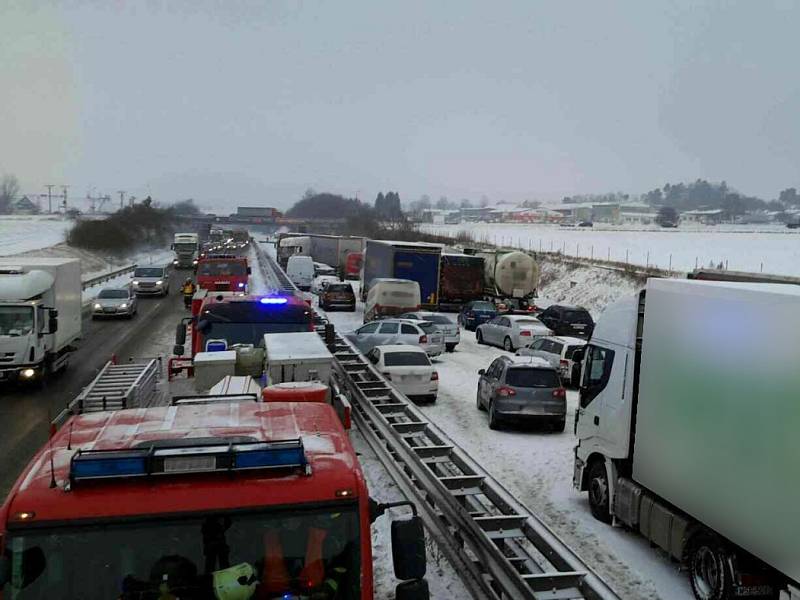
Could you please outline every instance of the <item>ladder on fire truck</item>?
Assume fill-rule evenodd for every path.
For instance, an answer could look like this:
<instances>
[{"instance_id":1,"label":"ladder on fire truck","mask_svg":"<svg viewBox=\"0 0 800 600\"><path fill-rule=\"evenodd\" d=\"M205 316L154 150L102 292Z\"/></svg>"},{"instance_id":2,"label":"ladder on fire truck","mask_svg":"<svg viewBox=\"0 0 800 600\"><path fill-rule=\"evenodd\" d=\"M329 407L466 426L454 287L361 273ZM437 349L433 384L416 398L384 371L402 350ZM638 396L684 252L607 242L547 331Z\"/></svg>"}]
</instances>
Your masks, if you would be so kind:
<instances>
[{"instance_id":1,"label":"ladder on fire truck","mask_svg":"<svg viewBox=\"0 0 800 600\"><path fill-rule=\"evenodd\" d=\"M405 396L396 390L369 361L327 323L317 328L334 356L334 392L345 396L352 406L352 420L407 498L416 504L429 534L461 575L464 584L475 599L564 600L620 600L619 596L554 532L465 451L435 425ZM299 293L273 258L257 246L257 256L266 281L278 289L290 293Z\"/></svg>"},{"instance_id":2,"label":"ladder on fire truck","mask_svg":"<svg viewBox=\"0 0 800 600\"><path fill-rule=\"evenodd\" d=\"M111 410L149 406L158 393L157 385L161 372L161 358L133 359L127 363L117 364L115 360L108 361L95 377L53 422L59 425L70 415Z\"/></svg>"}]
</instances>

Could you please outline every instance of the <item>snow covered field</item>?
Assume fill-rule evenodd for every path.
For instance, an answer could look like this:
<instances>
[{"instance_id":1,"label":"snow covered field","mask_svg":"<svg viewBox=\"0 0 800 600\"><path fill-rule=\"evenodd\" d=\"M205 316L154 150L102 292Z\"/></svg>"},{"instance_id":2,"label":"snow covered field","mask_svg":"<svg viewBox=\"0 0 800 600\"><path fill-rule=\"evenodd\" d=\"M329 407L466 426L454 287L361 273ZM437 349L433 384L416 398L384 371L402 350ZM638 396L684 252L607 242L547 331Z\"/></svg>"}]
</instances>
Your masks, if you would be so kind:
<instances>
[{"instance_id":1,"label":"snow covered field","mask_svg":"<svg viewBox=\"0 0 800 600\"><path fill-rule=\"evenodd\" d=\"M520 500L541 518L598 572L624 598L661 598L667 600L688 600L693 597L686 578L669 559L636 534L600 523L591 516L585 494L580 494L572 489L573 449L576 442L571 429L578 400L576 391L568 391L567 431L557 434L536 430L515 430L493 431L488 428L486 414L476 408L475 399L479 369L487 367L504 350L476 344L474 333L462 330L461 342L454 353L446 354L434 360L440 378L439 396L436 404L420 406L426 415L487 469ZM351 331L362 324L363 306L359 301L356 313L331 312L328 316L340 332ZM370 486L386 479L378 462L366 460L365 467ZM444 569L441 585L447 585L447 571ZM553 287L551 291L555 294L561 288Z\"/></svg>"},{"instance_id":2,"label":"snow covered field","mask_svg":"<svg viewBox=\"0 0 800 600\"><path fill-rule=\"evenodd\" d=\"M632 230L595 228L564 228L552 225L532 224L467 223L458 225L421 225L423 231L445 235L454 235L461 231L468 231L479 241L546 251L561 251L570 256L590 257L668 268L687 271L699 266L727 264L727 269L793 275L800 275L800 231L777 227L725 226L666 229L650 229Z\"/></svg>"},{"instance_id":3,"label":"snow covered field","mask_svg":"<svg viewBox=\"0 0 800 600\"><path fill-rule=\"evenodd\" d=\"M72 221L51 215L25 216L4 216L0 217L0 256L20 253L58 244L64 241L66 233L72 225Z\"/></svg>"}]
</instances>

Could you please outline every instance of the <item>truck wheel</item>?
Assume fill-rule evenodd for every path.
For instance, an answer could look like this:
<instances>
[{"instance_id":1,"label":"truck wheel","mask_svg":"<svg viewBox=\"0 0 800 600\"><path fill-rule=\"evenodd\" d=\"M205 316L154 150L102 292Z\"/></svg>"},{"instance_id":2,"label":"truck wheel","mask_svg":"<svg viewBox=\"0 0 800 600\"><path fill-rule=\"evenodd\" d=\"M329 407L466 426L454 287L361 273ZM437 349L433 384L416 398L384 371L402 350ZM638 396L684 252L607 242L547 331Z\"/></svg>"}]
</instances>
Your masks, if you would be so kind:
<instances>
[{"instance_id":1,"label":"truck wheel","mask_svg":"<svg viewBox=\"0 0 800 600\"><path fill-rule=\"evenodd\" d=\"M589 469L589 475L588 494L590 507L592 515L599 521L610 524L613 520L610 511L609 485L605 465L602 460L597 460L592 463Z\"/></svg>"},{"instance_id":2,"label":"truck wheel","mask_svg":"<svg viewBox=\"0 0 800 600\"><path fill-rule=\"evenodd\" d=\"M731 567L731 554L723 542L715 535L709 532L703 531L693 536L689 543L687 555L690 583L696 598L703 600L720 600L731 597L733 592L733 573Z\"/></svg>"},{"instance_id":3,"label":"truck wheel","mask_svg":"<svg viewBox=\"0 0 800 600\"><path fill-rule=\"evenodd\" d=\"M490 401L488 411L488 424L490 429L495 430L500 430L500 419L495 410L494 406L494 402Z\"/></svg>"},{"instance_id":4,"label":"truck wheel","mask_svg":"<svg viewBox=\"0 0 800 600\"><path fill-rule=\"evenodd\" d=\"M477 330L476 335L476 340L478 344L484 344L483 336L481 331L479 330Z\"/></svg>"},{"instance_id":5,"label":"truck wheel","mask_svg":"<svg viewBox=\"0 0 800 600\"><path fill-rule=\"evenodd\" d=\"M504 350L508 351L509 352L513 352L514 350L513 344L510 339L511 338L507 337L504 339L503 346Z\"/></svg>"}]
</instances>

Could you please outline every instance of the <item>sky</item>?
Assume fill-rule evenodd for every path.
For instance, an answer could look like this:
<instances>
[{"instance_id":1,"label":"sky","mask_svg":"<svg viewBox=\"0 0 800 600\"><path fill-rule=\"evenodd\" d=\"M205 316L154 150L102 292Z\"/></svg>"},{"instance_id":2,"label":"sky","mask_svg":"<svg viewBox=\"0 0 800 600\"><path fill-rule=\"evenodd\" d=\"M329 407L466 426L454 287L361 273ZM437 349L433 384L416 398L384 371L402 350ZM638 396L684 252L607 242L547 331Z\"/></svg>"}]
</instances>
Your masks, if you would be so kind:
<instances>
[{"instance_id":1,"label":"sky","mask_svg":"<svg viewBox=\"0 0 800 600\"><path fill-rule=\"evenodd\" d=\"M620 191L636 194L677 181L723 180L739 191L771 200L785 187L800 187L800 72L797 67L800 2L551 2L523 1L260 2L43 2L2 0L0 10L0 174L16 174L26 193L43 193L45 184L69 184L70 196L126 193L167 202L193 197L201 206L222 209L242 204L289 207L308 187L372 201L379 190L397 190L405 201L427 194L433 198L555 201L566 195Z\"/></svg>"}]
</instances>

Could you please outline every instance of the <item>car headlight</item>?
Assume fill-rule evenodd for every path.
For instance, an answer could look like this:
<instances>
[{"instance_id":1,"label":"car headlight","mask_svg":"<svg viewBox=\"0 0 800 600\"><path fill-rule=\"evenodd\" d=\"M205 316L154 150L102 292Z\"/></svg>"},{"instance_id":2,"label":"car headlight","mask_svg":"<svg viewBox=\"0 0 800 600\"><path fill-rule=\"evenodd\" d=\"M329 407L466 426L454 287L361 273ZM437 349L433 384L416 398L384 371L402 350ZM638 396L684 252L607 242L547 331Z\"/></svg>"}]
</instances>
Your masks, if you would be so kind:
<instances>
[{"instance_id":1,"label":"car headlight","mask_svg":"<svg viewBox=\"0 0 800 600\"><path fill-rule=\"evenodd\" d=\"M173 264L176 265L178 264L178 260L176 258L174 261L173 259Z\"/></svg>"},{"instance_id":2,"label":"car headlight","mask_svg":"<svg viewBox=\"0 0 800 600\"><path fill-rule=\"evenodd\" d=\"M137 280L133 280L132 283L134 285L138 285L139 283L139 281Z\"/></svg>"},{"instance_id":3,"label":"car headlight","mask_svg":"<svg viewBox=\"0 0 800 600\"><path fill-rule=\"evenodd\" d=\"M94 305L94 309L98 310L102 308L102 305L98 303L95 303Z\"/></svg>"},{"instance_id":4,"label":"car headlight","mask_svg":"<svg viewBox=\"0 0 800 600\"><path fill-rule=\"evenodd\" d=\"M163 280L158 280L156 283L156 285L161 285L163 284Z\"/></svg>"},{"instance_id":5,"label":"car headlight","mask_svg":"<svg viewBox=\"0 0 800 600\"><path fill-rule=\"evenodd\" d=\"M30 379L34 377L35 375L35 370L32 368L24 368L20 373L21 377L26 379Z\"/></svg>"},{"instance_id":6,"label":"car headlight","mask_svg":"<svg viewBox=\"0 0 800 600\"><path fill-rule=\"evenodd\" d=\"M128 307L127 303L123 303L121 304L120 304L119 308L124 309L126 309Z\"/></svg>"},{"instance_id":7,"label":"car headlight","mask_svg":"<svg viewBox=\"0 0 800 600\"><path fill-rule=\"evenodd\" d=\"M239 288L244 288L245 286L245 284L241 282L238 285Z\"/></svg>"}]
</instances>

